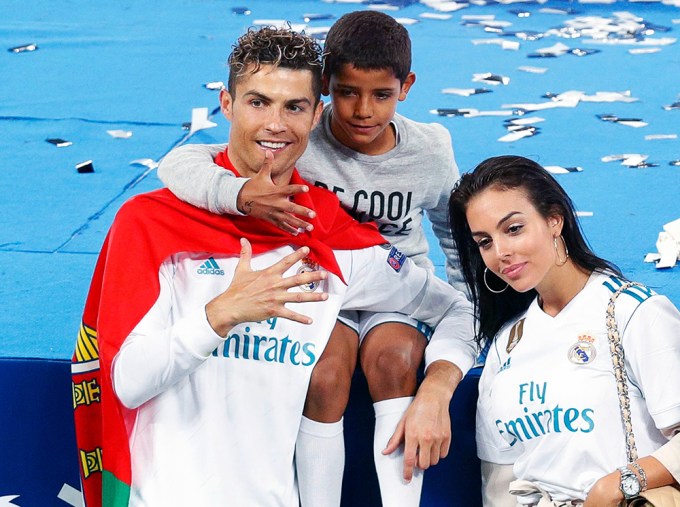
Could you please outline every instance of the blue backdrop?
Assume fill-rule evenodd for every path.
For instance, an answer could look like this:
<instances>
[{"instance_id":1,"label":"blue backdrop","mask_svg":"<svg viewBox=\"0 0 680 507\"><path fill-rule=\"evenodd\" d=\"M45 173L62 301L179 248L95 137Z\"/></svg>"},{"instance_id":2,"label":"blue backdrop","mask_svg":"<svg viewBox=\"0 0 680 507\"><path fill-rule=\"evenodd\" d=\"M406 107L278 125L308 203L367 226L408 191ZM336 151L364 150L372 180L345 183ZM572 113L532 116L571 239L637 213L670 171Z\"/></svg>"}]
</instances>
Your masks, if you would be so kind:
<instances>
[{"instance_id":1,"label":"blue backdrop","mask_svg":"<svg viewBox=\"0 0 680 507\"><path fill-rule=\"evenodd\" d=\"M130 195L159 187L154 169L130 163L141 158L156 161L182 142L222 142L228 137L228 125L218 112L212 119L219 125L189 137L181 125L190 120L192 107L217 107L217 93L203 86L212 81L227 81L225 60L236 37L259 20L284 20L303 25L303 13L338 15L371 5L294 0L283 2L252 0L246 4L220 0L126 1L99 3L71 0L61 2L4 0L0 8L0 117L0 207L0 394L6 406L0 419L0 501L19 494L15 506L68 505L56 497L64 483L76 488L67 367L96 256L115 211ZM468 5L440 20L421 16L427 13L445 14L417 1L399 1L389 13L410 24L417 82L398 111L419 121L440 121L452 134L458 165L465 172L489 156L508 153L526 155L545 165L580 166L584 171L557 176L581 211L593 213L581 220L595 251L619 264L629 277L648 284L680 305L680 267L660 271L642 261L646 253L655 251L655 240L664 223L680 218L680 168L669 163L680 158L678 109L663 108L679 100L680 51L677 43L664 45L657 39L677 37L680 8L655 2L617 2L609 5L563 2ZM499 142L507 116L439 117L430 111L440 108L500 111L506 104L547 102L544 93L627 91L637 102L580 102L576 107L548 109L523 116L544 118L538 135L509 143ZM559 38L553 30L586 16L612 19L624 10L653 25L632 44L598 43L581 38ZM474 460L471 426L475 387L474 378L458 398L462 408L460 456ZM634 168L601 161L604 156L628 153L646 154L656 167ZM594 54L533 58L528 55L559 43L572 48L600 50ZM358 417L362 427L373 424L364 391L358 391L347 418ZM598 119L600 113L644 120L648 126L634 128ZM371 475L370 458L360 453L362 468L348 458L348 477ZM495 86L472 81L478 72L507 76L509 83ZM442 88L484 88L492 92L467 96L442 94ZM497 44L473 43L483 38L519 42L518 50L504 50ZM75 165L91 159L95 173L79 175ZM537 40L497 33L501 30L541 35ZM321 29L333 23L330 19L307 22L307 29ZM443 258L433 242L432 257L441 276ZM128 139L113 138L106 130L132 131ZM58 137L73 144L59 148L45 140ZM426 487L428 505L447 505L443 499L434 499ZM656 53L631 54L630 49L657 47ZM491 26L479 26L478 16L494 17ZM522 72L521 66L543 67L544 73ZM39 48L34 51L11 50L32 43ZM233 7L248 6L250 14L235 14ZM444 467L430 475L459 473ZM665 139L647 140L653 134L665 135ZM413 173L427 170L426 162Z\"/></svg>"}]
</instances>

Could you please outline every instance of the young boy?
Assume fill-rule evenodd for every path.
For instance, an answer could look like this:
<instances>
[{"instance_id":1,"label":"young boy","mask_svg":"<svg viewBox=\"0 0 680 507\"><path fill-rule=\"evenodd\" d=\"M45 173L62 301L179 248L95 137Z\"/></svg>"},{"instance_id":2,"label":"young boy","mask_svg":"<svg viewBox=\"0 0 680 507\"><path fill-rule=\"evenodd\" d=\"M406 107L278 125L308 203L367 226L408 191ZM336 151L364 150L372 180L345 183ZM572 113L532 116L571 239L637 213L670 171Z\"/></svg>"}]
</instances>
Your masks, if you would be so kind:
<instances>
[{"instance_id":1,"label":"young boy","mask_svg":"<svg viewBox=\"0 0 680 507\"><path fill-rule=\"evenodd\" d=\"M463 282L457 270L457 257L447 227L447 201L458 174L448 132L441 125L417 123L396 114L397 103L405 99L416 78L411 69L411 44L407 30L384 12L360 11L342 16L329 31L325 45L323 93L331 96L331 104L324 109L320 125L311 133L309 146L297 164L298 171L310 182L333 191L347 210L360 221L376 221L382 235L419 265L433 269L421 220L426 210L447 259L447 276L451 284L461 289ZM451 434L447 404L431 415L441 421L441 429L429 453L421 449L416 462L415 449L393 452L400 442L388 440L409 407L417 388L417 372L431 331L428 327L403 315L360 311L341 313L325 351L313 371L296 451L302 506L338 505L344 466L343 416L348 400L351 380L358 355L373 399L376 416L374 456L384 506L419 506L423 475L417 470L411 479L414 463L425 469L447 454ZM302 217L314 217L313 212L289 201L291 195L308 190L302 186L275 186L265 171L251 179L235 178L211 161L225 147L189 145L171 152L159 166L159 177L178 197L217 213L246 214L265 219L294 234L311 227ZM289 148L282 119L273 114L265 130L258 135L257 143L273 152L275 157L283 157ZM255 104L266 108L266 103L254 95Z\"/></svg>"}]
</instances>

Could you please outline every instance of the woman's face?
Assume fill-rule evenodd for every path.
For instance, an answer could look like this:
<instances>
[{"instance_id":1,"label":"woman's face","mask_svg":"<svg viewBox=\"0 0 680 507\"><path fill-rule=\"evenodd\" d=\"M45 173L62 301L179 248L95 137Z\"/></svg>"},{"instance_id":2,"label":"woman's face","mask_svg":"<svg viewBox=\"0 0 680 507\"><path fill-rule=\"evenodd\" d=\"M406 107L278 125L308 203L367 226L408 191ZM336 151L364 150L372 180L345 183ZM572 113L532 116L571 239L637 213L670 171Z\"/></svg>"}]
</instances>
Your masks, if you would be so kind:
<instances>
[{"instance_id":1,"label":"woman's face","mask_svg":"<svg viewBox=\"0 0 680 507\"><path fill-rule=\"evenodd\" d=\"M483 260L489 270L506 282L516 291L523 292L536 288L549 281L551 272L556 263L556 254L553 239L561 234L562 224L562 217L556 216L546 218L541 215L528 198L523 188L507 189L487 188L470 200L466 212L466 216L474 240L477 244Z\"/></svg>"}]
</instances>

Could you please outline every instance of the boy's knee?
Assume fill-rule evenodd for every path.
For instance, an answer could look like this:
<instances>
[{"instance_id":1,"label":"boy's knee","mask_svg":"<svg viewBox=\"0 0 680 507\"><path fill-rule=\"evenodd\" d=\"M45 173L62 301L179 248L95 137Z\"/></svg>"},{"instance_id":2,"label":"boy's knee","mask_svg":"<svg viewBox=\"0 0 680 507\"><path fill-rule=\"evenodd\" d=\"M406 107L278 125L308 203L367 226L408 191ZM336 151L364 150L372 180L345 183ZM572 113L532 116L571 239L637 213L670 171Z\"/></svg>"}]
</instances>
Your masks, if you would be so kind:
<instances>
[{"instance_id":1,"label":"boy's knee","mask_svg":"<svg viewBox=\"0 0 680 507\"><path fill-rule=\"evenodd\" d=\"M366 361L366 364L362 363L363 368L369 384L381 384L396 385L415 382L421 358L416 358L408 348L395 345L383 348L375 354L373 361Z\"/></svg>"},{"instance_id":2,"label":"boy's knee","mask_svg":"<svg viewBox=\"0 0 680 507\"><path fill-rule=\"evenodd\" d=\"M313 393L317 393L322 396L327 396L331 397L340 393L346 392L349 393L349 389L351 382L351 373L345 365L338 364L338 361L320 361L313 370L311 377L308 396Z\"/></svg>"},{"instance_id":3,"label":"boy's knee","mask_svg":"<svg viewBox=\"0 0 680 507\"><path fill-rule=\"evenodd\" d=\"M348 403L351 383L352 370L348 369L346 365L341 365L336 361L320 361L313 370L307 395L305 406L304 415L309 418L321 422L334 422L340 419L343 415Z\"/></svg>"}]
</instances>

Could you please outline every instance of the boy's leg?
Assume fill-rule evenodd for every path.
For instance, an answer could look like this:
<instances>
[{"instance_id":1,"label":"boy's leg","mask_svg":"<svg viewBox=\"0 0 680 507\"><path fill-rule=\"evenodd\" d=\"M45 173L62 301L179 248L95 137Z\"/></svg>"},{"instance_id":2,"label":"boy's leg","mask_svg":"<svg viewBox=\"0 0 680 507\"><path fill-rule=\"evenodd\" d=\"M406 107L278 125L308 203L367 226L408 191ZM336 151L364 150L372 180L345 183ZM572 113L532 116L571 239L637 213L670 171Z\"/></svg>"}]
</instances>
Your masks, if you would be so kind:
<instances>
[{"instance_id":1,"label":"boy's leg","mask_svg":"<svg viewBox=\"0 0 680 507\"><path fill-rule=\"evenodd\" d=\"M422 361L427 340L421 332L409 324L394 322L387 322L378 325L369 331L362 342L360 352L361 365L367 380L376 415L376 422L374 440L374 458L380 487L382 502L385 507L419 506L422 487L423 471L417 470L409 484L405 483L403 477L403 449L385 457L382 452L412 400L417 388L417 372Z\"/></svg>"},{"instance_id":2,"label":"boy's leg","mask_svg":"<svg viewBox=\"0 0 680 507\"><path fill-rule=\"evenodd\" d=\"M312 373L301 425L296 444L296 465L301 503L302 507L339 507L345 459L344 437L342 427L342 418L348 402L352 376L356 365L358 349L358 334L351 328L337 321L326 347Z\"/></svg>"}]
</instances>

